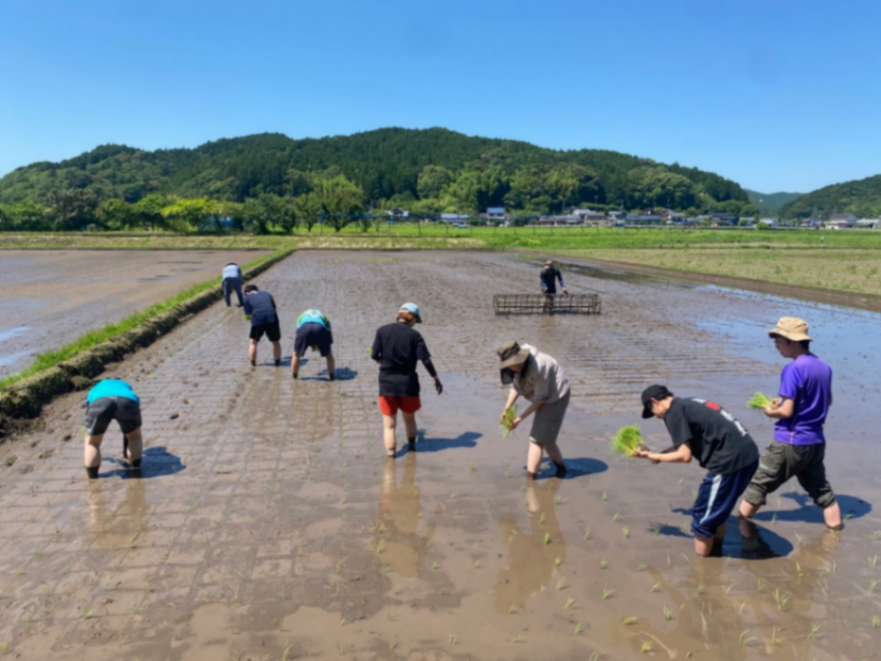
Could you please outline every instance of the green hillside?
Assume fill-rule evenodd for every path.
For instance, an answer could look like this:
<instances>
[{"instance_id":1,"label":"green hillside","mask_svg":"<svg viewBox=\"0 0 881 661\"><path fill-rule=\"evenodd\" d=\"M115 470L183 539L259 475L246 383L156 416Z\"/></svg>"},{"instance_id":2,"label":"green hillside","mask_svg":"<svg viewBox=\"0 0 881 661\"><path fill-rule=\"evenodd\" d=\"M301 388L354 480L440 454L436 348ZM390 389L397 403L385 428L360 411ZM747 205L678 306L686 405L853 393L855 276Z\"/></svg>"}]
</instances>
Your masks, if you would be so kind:
<instances>
[{"instance_id":1,"label":"green hillside","mask_svg":"<svg viewBox=\"0 0 881 661\"><path fill-rule=\"evenodd\" d=\"M814 216L825 218L834 213L851 213L859 217L881 217L881 174L867 178L831 185L812 192L785 206L782 211L784 216L790 218Z\"/></svg>"},{"instance_id":2,"label":"green hillside","mask_svg":"<svg viewBox=\"0 0 881 661\"><path fill-rule=\"evenodd\" d=\"M728 201L747 203L747 196L737 184L711 173L603 150L556 151L517 141L472 137L443 129L412 130L388 128L347 136L294 140L280 134L264 134L214 141L193 149L146 151L119 145L105 145L60 163L39 162L20 168L0 179L0 203L46 203L60 191L76 190L94 194L99 203L111 197L134 203L151 193L239 201L265 193L283 196L298 195L308 188L309 173L341 174L362 188L368 205L396 199L450 198L454 206L475 208L495 204L547 212L571 204L606 204L636 207L657 205L680 208L705 207Z\"/></svg>"},{"instance_id":3,"label":"green hillside","mask_svg":"<svg viewBox=\"0 0 881 661\"><path fill-rule=\"evenodd\" d=\"M799 193L794 193L780 192L767 194L745 189L749 199L758 209L761 214L765 216L778 216L783 207L797 200L805 194Z\"/></svg>"}]
</instances>

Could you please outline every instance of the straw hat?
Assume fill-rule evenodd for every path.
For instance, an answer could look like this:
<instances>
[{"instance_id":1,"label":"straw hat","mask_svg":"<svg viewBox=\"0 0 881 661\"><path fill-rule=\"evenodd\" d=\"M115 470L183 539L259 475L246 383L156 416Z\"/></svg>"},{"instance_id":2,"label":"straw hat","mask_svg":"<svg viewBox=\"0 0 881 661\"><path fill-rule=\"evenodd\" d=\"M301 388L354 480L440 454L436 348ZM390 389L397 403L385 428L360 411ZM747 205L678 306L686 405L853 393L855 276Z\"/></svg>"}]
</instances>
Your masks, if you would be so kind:
<instances>
[{"instance_id":1,"label":"straw hat","mask_svg":"<svg viewBox=\"0 0 881 661\"><path fill-rule=\"evenodd\" d=\"M769 331L769 337L779 336L792 341L809 341L812 339L808 334L809 330L808 323L800 318L792 317L781 317L774 328Z\"/></svg>"}]
</instances>

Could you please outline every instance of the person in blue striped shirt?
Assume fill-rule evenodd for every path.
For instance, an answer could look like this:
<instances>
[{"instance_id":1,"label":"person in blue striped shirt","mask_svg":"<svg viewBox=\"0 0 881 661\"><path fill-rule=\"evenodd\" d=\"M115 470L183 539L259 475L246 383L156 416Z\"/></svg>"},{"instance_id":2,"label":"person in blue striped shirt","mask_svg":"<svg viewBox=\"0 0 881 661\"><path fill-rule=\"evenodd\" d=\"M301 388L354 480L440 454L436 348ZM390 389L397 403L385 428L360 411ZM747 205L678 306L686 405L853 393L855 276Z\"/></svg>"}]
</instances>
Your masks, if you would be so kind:
<instances>
[{"instance_id":1,"label":"person in blue striped shirt","mask_svg":"<svg viewBox=\"0 0 881 661\"><path fill-rule=\"evenodd\" d=\"M104 434L112 420L116 420L124 435L123 455L133 469L141 469L143 444L141 430L142 422L139 398L130 384L120 379L104 379L92 388L87 397L87 406L85 419L84 465L89 479L97 479L101 461L100 448Z\"/></svg>"}]
</instances>

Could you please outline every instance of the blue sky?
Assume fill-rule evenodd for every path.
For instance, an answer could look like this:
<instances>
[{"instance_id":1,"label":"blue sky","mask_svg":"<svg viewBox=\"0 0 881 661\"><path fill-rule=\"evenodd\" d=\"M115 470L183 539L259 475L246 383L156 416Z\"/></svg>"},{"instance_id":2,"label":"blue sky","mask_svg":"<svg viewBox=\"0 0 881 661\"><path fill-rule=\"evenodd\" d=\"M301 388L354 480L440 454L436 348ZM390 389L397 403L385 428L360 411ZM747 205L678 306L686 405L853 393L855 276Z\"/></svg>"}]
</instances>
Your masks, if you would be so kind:
<instances>
[{"instance_id":1,"label":"blue sky","mask_svg":"<svg viewBox=\"0 0 881 661\"><path fill-rule=\"evenodd\" d=\"M0 174L37 160L61 160L111 141L148 149L198 145L209 140L275 130L296 138L351 133L386 126L423 127L442 126L469 134L520 139L551 148L605 148L716 171L756 190L808 191L827 184L881 173L881 1L828 2L781 0L568 2L363 0L356 2L249 2L0 0Z\"/></svg>"}]
</instances>

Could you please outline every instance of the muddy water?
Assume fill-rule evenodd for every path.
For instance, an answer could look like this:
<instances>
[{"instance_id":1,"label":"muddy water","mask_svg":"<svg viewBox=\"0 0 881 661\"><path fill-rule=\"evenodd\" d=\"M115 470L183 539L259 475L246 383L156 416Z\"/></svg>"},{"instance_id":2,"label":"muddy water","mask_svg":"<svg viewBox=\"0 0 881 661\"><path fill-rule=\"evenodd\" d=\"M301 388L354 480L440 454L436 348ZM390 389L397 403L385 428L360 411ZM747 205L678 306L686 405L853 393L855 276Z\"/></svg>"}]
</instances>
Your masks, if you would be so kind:
<instances>
[{"instance_id":1,"label":"muddy water","mask_svg":"<svg viewBox=\"0 0 881 661\"><path fill-rule=\"evenodd\" d=\"M0 251L0 379L28 367L36 354L55 349L90 331L121 320L129 315L175 294L195 284L219 275L222 266L229 261L249 262L266 253L250 251L205 251L193 252L159 251Z\"/></svg>"},{"instance_id":2,"label":"muddy water","mask_svg":"<svg viewBox=\"0 0 881 661\"><path fill-rule=\"evenodd\" d=\"M107 435L102 479L87 484L78 461L82 393L60 399L47 410L42 429L0 447L0 646L24 658L89 659L475 658L528 659L642 658L872 658L881 636L872 619L880 613L881 549L877 436L881 415L870 406L877 357L855 342L878 318L734 291L568 274L569 289L602 291L604 315L597 317L495 319L491 311L492 293L536 289L536 269L504 255L301 253L276 266L258 280L280 304L287 356L295 317L306 307L320 306L334 322L336 360L345 377L332 384L319 378L324 362L313 355L294 382L287 368L273 368L265 342L255 370L246 366L246 324L235 310L216 305L112 372L133 382L142 397L148 452L142 479L131 479L116 460L121 444L116 430ZM699 561L691 557L687 510L702 473L696 466L660 467L610 457L607 440L621 423L638 421L638 393L648 382L663 381L679 393L710 396L737 412L758 439L770 439L770 426L742 405L755 390L773 391L781 364L764 331L782 312L804 315L816 325L817 350L836 368L836 402L829 424L828 472L850 518L844 533L827 533L795 484L785 486L759 518L757 538L745 541L732 521L722 557ZM498 386L494 346L511 336L532 341L561 359L573 383L573 399L561 439L572 477L524 482L525 432L501 439L497 422L505 392ZM442 397L425 391L418 450L387 462L381 448L374 367L366 356L375 327L389 320L403 300L418 301L427 315L421 328L447 388ZM659 422L647 421L642 428L658 447L668 440Z\"/></svg>"}]
</instances>

